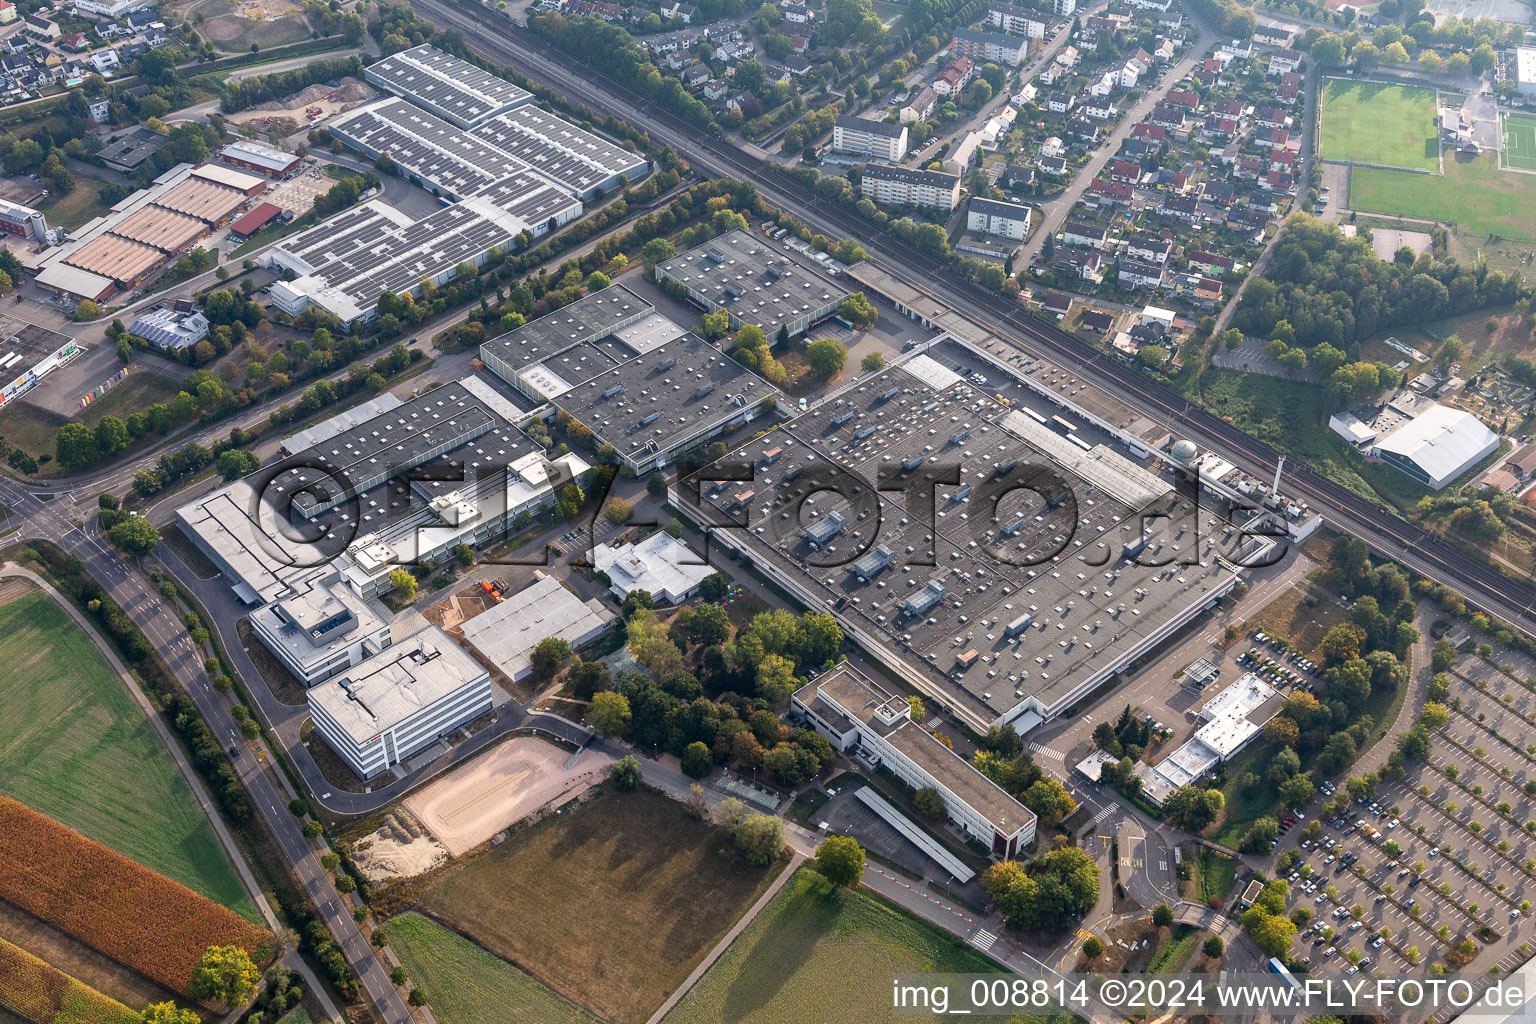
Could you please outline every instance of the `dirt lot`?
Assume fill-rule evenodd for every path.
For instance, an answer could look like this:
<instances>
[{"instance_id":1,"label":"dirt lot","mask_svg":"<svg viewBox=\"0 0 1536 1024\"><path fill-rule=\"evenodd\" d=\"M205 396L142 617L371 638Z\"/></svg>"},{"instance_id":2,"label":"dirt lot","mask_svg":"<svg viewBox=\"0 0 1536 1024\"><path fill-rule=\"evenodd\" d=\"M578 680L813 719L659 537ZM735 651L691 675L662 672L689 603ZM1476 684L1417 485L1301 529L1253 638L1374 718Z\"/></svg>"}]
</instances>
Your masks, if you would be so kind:
<instances>
[{"instance_id":1,"label":"dirt lot","mask_svg":"<svg viewBox=\"0 0 1536 1024\"><path fill-rule=\"evenodd\" d=\"M486 842L499 832L553 802L574 796L604 778L611 758L588 750L568 771L562 767L571 755L565 749L535 737L515 737L486 753L408 798L403 805L456 857Z\"/></svg>"},{"instance_id":2,"label":"dirt lot","mask_svg":"<svg viewBox=\"0 0 1536 1024\"><path fill-rule=\"evenodd\" d=\"M447 851L425 829L415 817L402 807L387 815L379 829L354 844L354 859L366 876L374 882L413 877L441 864L447 859Z\"/></svg>"},{"instance_id":3,"label":"dirt lot","mask_svg":"<svg viewBox=\"0 0 1536 1024\"><path fill-rule=\"evenodd\" d=\"M311 86L293 96L260 104L244 111L227 115L227 121L235 123L255 122L259 125L286 119L301 126L323 124L326 118L351 109L375 97L376 93L372 87L354 77L345 77L339 81L337 89L333 89L323 83ZM306 111L315 107L321 108L321 115L311 122Z\"/></svg>"},{"instance_id":4,"label":"dirt lot","mask_svg":"<svg viewBox=\"0 0 1536 1024\"><path fill-rule=\"evenodd\" d=\"M1298 651L1311 657L1329 628L1347 620L1347 613L1318 588L1298 585L1277 598L1257 616L1246 623L1246 628L1261 630L1270 635L1289 639Z\"/></svg>"}]
</instances>

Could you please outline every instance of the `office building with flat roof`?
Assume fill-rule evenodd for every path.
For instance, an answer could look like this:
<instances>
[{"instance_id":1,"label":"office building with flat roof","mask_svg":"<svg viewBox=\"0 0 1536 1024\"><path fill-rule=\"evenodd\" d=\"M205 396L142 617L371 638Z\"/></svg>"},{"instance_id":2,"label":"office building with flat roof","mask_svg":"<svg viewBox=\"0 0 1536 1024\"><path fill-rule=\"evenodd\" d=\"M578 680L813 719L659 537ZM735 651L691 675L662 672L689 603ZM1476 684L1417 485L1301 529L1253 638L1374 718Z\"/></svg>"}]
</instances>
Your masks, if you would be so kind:
<instances>
[{"instance_id":1,"label":"office building with flat roof","mask_svg":"<svg viewBox=\"0 0 1536 1024\"><path fill-rule=\"evenodd\" d=\"M423 44L391 55L368 66L363 73L368 82L404 98L461 128L468 129L495 115L532 101L532 93L428 44Z\"/></svg>"},{"instance_id":2,"label":"office building with flat roof","mask_svg":"<svg viewBox=\"0 0 1536 1024\"><path fill-rule=\"evenodd\" d=\"M861 673L844 662L793 693L792 711L806 720L841 752L854 751L887 768L913 790L932 788L941 796L948 819L1000 858L1017 858L1035 842L1036 818L1032 812L912 720L908 699Z\"/></svg>"},{"instance_id":3,"label":"office building with flat roof","mask_svg":"<svg viewBox=\"0 0 1536 1024\"><path fill-rule=\"evenodd\" d=\"M249 619L256 634L291 673L306 686L313 686L365 661L391 644L391 630L388 617L376 612L368 600L355 593L336 572L308 576L283 597L253 611Z\"/></svg>"},{"instance_id":4,"label":"office building with flat roof","mask_svg":"<svg viewBox=\"0 0 1536 1024\"><path fill-rule=\"evenodd\" d=\"M31 390L49 373L73 359L81 351L75 338L0 313L0 408Z\"/></svg>"},{"instance_id":5,"label":"office building with flat roof","mask_svg":"<svg viewBox=\"0 0 1536 1024\"><path fill-rule=\"evenodd\" d=\"M509 594L482 613L464 621L461 627L464 640L478 655L512 681L521 681L532 674L531 654L538 643L548 637L558 638L577 648L589 643L611 627L617 618L617 614L596 598L584 601L564 586L558 578L536 570L534 582L523 590Z\"/></svg>"},{"instance_id":6,"label":"office building with flat roof","mask_svg":"<svg viewBox=\"0 0 1536 1024\"><path fill-rule=\"evenodd\" d=\"M368 780L403 762L426 747L492 709L490 673L451 640L439 627L429 626L413 636L395 644L309 690L307 704L317 732L361 779Z\"/></svg>"},{"instance_id":7,"label":"office building with flat roof","mask_svg":"<svg viewBox=\"0 0 1536 1024\"><path fill-rule=\"evenodd\" d=\"M642 590L652 595L657 604L679 605L696 593L703 580L714 573L714 568L684 543L663 531L658 531L637 544L597 545L592 556L594 569L606 573L610 579L610 589L621 602L634 590Z\"/></svg>"},{"instance_id":8,"label":"office building with flat roof","mask_svg":"<svg viewBox=\"0 0 1536 1024\"><path fill-rule=\"evenodd\" d=\"M792 339L834 314L850 294L797 253L782 251L744 231L733 229L688 251L656 265L656 280L683 288L688 299L707 311L727 311L733 327L751 323L761 328L773 345L781 330Z\"/></svg>"},{"instance_id":9,"label":"office building with flat roof","mask_svg":"<svg viewBox=\"0 0 1536 1024\"><path fill-rule=\"evenodd\" d=\"M776 388L692 334L686 334L617 365L561 394L554 403L593 431L599 442L612 445L621 463L638 476L674 462L683 452L710 440L734 426L750 422L763 412L763 401L778 394Z\"/></svg>"}]
</instances>

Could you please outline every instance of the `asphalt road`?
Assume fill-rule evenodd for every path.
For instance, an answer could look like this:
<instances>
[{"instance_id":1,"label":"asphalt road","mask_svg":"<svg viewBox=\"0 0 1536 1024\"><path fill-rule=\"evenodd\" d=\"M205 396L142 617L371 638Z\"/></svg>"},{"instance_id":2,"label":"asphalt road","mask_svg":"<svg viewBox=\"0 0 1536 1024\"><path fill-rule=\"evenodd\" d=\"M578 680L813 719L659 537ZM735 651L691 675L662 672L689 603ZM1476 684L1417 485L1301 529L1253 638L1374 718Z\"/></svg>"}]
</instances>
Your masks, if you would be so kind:
<instances>
[{"instance_id":1,"label":"asphalt road","mask_svg":"<svg viewBox=\"0 0 1536 1024\"><path fill-rule=\"evenodd\" d=\"M159 653L183 690L190 696L219 742L244 749L236 722L226 701L211 687L200 655L176 611L147 583L143 575L98 537L75 526L53 502L44 502L12 480L0 477L0 502L25 522L22 532L14 537L45 539L84 560L87 573L109 593ZM246 753L232 762L256 812L260 815L358 976L362 990L384 1024L413 1024L413 1018L372 948L351 917L351 902L336 891L309 841L302 836L299 822L287 809L288 799L254 757Z\"/></svg>"}]
</instances>

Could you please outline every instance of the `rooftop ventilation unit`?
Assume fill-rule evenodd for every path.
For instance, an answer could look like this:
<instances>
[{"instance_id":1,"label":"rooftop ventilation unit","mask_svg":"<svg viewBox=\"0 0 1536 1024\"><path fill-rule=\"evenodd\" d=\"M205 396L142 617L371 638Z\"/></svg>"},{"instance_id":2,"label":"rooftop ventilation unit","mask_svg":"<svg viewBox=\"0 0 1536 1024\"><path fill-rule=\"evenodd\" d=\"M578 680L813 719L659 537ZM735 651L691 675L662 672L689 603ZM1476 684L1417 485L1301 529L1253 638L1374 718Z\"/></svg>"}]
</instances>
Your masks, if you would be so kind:
<instances>
[{"instance_id":1,"label":"rooftop ventilation unit","mask_svg":"<svg viewBox=\"0 0 1536 1024\"><path fill-rule=\"evenodd\" d=\"M874 435L878 431L878 426L873 425L856 432L853 436L855 441L861 441Z\"/></svg>"},{"instance_id":2,"label":"rooftop ventilation unit","mask_svg":"<svg viewBox=\"0 0 1536 1024\"><path fill-rule=\"evenodd\" d=\"M951 434L949 438L950 442L956 444L961 444L969 438L971 429L967 428L958 432Z\"/></svg>"},{"instance_id":3,"label":"rooftop ventilation unit","mask_svg":"<svg viewBox=\"0 0 1536 1024\"><path fill-rule=\"evenodd\" d=\"M877 396L880 401L887 401L899 395L900 391L899 386L894 386L884 391Z\"/></svg>"},{"instance_id":4,"label":"rooftop ventilation unit","mask_svg":"<svg viewBox=\"0 0 1536 1024\"><path fill-rule=\"evenodd\" d=\"M909 472L917 468L923 464L924 460L923 456L918 456L908 459L902 461L902 471Z\"/></svg>"},{"instance_id":5,"label":"rooftop ventilation unit","mask_svg":"<svg viewBox=\"0 0 1536 1024\"><path fill-rule=\"evenodd\" d=\"M1026 519L1020 517L1017 521L1001 530L1001 536L1006 537L1014 537L1022 528Z\"/></svg>"},{"instance_id":6,"label":"rooftop ventilation unit","mask_svg":"<svg viewBox=\"0 0 1536 1024\"><path fill-rule=\"evenodd\" d=\"M696 399L706 396L714 391L716 387L715 382L710 382L699 387L695 390L692 397Z\"/></svg>"},{"instance_id":7,"label":"rooftop ventilation unit","mask_svg":"<svg viewBox=\"0 0 1536 1024\"><path fill-rule=\"evenodd\" d=\"M716 264L724 262L725 257L722 253L715 249L711 248L706 251L706 256L709 261Z\"/></svg>"},{"instance_id":8,"label":"rooftop ventilation unit","mask_svg":"<svg viewBox=\"0 0 1536 1024\"><path fill-rule=\"evenodd\" d=\"M662 361L655 368L655 372L663 372L672 368L677 365L678 359L673 357Z\"/></svg>"},{"instance_id":9,"label":"rooftop ventilation unit","mask_svg":"<svg viewBox=\"0 0 1536 1024\"><path fill-rule=\"evenodd\" d=\"M645 426L656 421L659 417L659 413L655 412L644 415L639 421L639 426Z\"/></svg>"},{"instance_id":10,"label":"rooftop ventilation unit","mask_svg":"<svg viewBox=\"0 0 1536 1024\"><path fill-rule=\"evenodd\" d=\"M623 384L617 384L605 389L602 393L602 399L609 399L617 396L621 394L623 390Z\"/></svg>"},{"instance_id":11,"label":"rooftop ventilation unit","mask_svg":"<svg viewBox=\"0 0 1536 1024\"><path fill-rule=\"evenodd\" d=\"M1018 459L1012 459L1002 462L995 463L993 468L995 475L1003 475L1009 473L1018 466Z\"/></svg>"},{"instance_id":12,"label":"rooftop ventilation unit","mask_svg":"<svg viewBox=\"0 0 1536 1024\"><path fill-rule=\"evenodd\" d=\"M973 488L968 486L956 492L949 498L953 502L958 502L963 501L971 495Z\"/></svg>"},{"instance_id":13,"label":"rooftop ventilation unit","mask_svg":"<svg viewBox=\"0 0 1536 1024\"><path fill-rule=\"evenodd\" d=\"M832 418L831 423L834 427L840 426L852 420L855 416L854 411L850 411Z\"/></svg>"}]
</instances>

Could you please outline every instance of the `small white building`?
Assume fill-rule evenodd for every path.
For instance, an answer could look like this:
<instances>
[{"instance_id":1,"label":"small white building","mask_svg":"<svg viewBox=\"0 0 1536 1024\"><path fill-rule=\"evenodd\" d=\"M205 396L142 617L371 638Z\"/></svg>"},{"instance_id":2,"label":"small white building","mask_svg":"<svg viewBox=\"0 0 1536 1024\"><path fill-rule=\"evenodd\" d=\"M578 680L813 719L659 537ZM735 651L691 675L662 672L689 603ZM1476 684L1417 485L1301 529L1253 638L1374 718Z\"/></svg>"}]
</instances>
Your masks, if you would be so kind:
<instances>
[{"instance_id":1,"label":"small white building","mask_svg":"<svg viewBox=\"0 0 1536 1024\"><path fill-rule=\"evenodd\" d=\"M317 732L362 779L372 779L492 709L490 673L435 625L427 628L308 691L308 706Z\"/></svg>"},{"instance_id":2,"label":"small white building","mask_svg":"<svg viewBox=\"0 0 1536 1024\"><path fill-rule=\"evenodd\" d=\"M657 604L678 605L694 594L702 581L715 572L714 568L682 542L661 530L637 544L626 544L615 547L600 543L593 551L594 569L609 575L612 590L622 602L632 590L644 590L651 594Z\"/></svg>"},{"instance_id":3,"label":"small white building","mask_svg":"<svg viewBox=\"0 0 1536 1024\"><path fill-rule=\"evenodd\" d=\"M1389 396L1384 402L1335 413L1329 420L1329 427L1368 457L1388 463L1431 489L1441 490L1498 448L1499 436L1468 411L1445 406L1405 388Z\"/></svg>"},{"instance_id":4,"label":"small white building","mask_svg":"<svg viewBox=\"0 0 1536 1024\"><path fill-rule=\"evenodd\" d=\"M1139 761L1135 769L1143 782L1143 795L1157 807L1176 789L1196 783L1220 763L1229 760L1245 749L1262 730L1265 724L1279 714L1285 700L1280 693L1253 673L1247 673L1207 702L1200 712L1203 724L1192 737L1157 765L1151 767Z\"/></svg>"},{"instance_id":5,"label":"small white building","mask_svg":"<svg viewBox=\"0 0 1536 1024\"><path fill-rule=\"evenodd\" d=\"M843 663L797 690L792 696L792 709L842 752L853 752L884 766L913 789L932 788L941 796L948 818L999 858L1017 857L1034 842L1037 822L1033 813L911 719L911 707L904 697L889 690Z\"/></svg>"}]
</instances>

